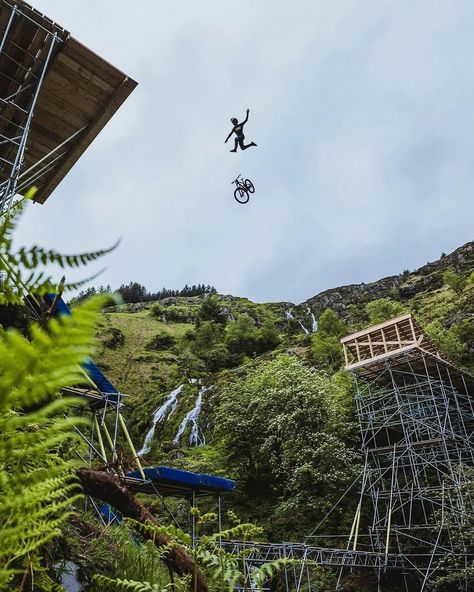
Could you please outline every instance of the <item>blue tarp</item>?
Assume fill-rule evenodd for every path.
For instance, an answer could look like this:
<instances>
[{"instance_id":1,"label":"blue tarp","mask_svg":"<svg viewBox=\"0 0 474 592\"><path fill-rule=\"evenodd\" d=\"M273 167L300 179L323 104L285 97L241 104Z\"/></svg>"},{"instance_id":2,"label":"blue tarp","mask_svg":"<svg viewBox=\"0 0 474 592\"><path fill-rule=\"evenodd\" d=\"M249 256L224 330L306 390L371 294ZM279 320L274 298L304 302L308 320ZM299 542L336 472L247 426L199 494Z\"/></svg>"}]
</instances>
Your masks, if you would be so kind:
<instances>
[{"instance_id":1,"label":"blue tarp","mask_svg":"<svg viewBox=\"0 0 474 592\"><path fill-rule=\"evenodd\" d=\"M92 361L88 359L82 365L100 392L109 395L108 399L112 401L117 402L119 398L119 391L112 385L101 371ZM55 314L58 315L68 316L72 313L69 308L61 297L56 301ZM50 305L54 302L55 294L44 294L44 300Z\"/></svg>"},{"instance_id":2,"label":"blue tarp","mask_svg":"<svg viewBox=\"0 0 474 592\"><path fill-rule=\"evenodd\" d=\"M235 489L235 481L220 477L204 474L191 472L164 466L144 468L144 472L146 479L163 485L169 484L179 489L198 492L203 490L210 492L220 492L231 491ZM138 479L142 478L138 469L127 474L127 477Z\"/></svg>"}]
</instances>

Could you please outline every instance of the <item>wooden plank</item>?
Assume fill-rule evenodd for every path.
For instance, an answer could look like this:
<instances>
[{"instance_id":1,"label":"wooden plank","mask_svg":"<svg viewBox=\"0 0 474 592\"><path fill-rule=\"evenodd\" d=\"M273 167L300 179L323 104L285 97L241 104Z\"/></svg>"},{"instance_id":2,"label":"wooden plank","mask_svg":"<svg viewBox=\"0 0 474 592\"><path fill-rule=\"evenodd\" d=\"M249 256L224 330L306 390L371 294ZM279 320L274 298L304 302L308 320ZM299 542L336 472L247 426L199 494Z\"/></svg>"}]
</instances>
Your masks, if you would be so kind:
<instances>
[{"instance_id":1,"label":"wooden plank","mask_svg":"<svg viewBox=\"0 0 474 592\"><path fill-rule=\"evenodd\" d=\"M66 65L56 58L51 65L48 71L47 77L50 78L66 89L71 89L71 96L74 96L74 89L79 88L82 94L77 97L78 102L82 96L85 95L91 98L95 99L96 97L100 100L107 100L115 90L114 88L108 91L96 85L87 77L77 75Z\"/></svg>"},{"instance_id":2,"label":"wooden plank","mask_svg":"<svg viewBox=\"0 0 474 592\"><path fill-rule=\"evenodd\" d=\"M48 75L43 84L40 98L54 105L62 111L69 111L79 117L83 117L88 121L92 120L101 106L105 103L105 99L101 101L83 94L81 90L76 85L74 94L71 93L72 87L68 89L58 84Z\"/></svg>"},{"instance_id":3,"label":"wooden plank","mask_svg":"<svg viewBox=\"0 0 474 592\"><path fill-rule=\"evenodd\" d=\"M40 94L35 110L35 118L37 118L39 124L49 128L49 122L51 122L51 129L57 130L62 128L58 127L60 123L67 130L59 135L66 137L73 131L81 128L90 123L91 119L75 113L66 107L61 108L56 101L52 102Z\"/></svg>"},{"instance_id":4,"label":"wooden plank","mask_svg":"<svg viewBox=\"0 0 474 592\"><path fill-rule=\"evenodd\" d=\"M36 201L43 203L49 196L83 153L110 119L112 116L133 90L137 84L135 81L129 78L125 78L120 86L116 91L110 102L107 104L97 116L77 142L69 155L47 181L45 189L38 193Z\"/></svg>"},{"instance_id":5,"label":"wooden plank","mask_svg":"<svg viewBox=\"0 0 474 592\"><path fill-rule=\"evenodd\" d=\"M109 93L114 92L116 85L111 84L72 59L62 51L58 56L58 61L68 68L73 72L75 77L80 76L84 78L96 86ZM116 83L120 85L120 80Z\"/></svg>"},{"instance_id":6,"label":"wooden plank","mask_svg":"<svg viewBox=\"0 0 474 592\"><path fill-rule=\"evenodd\" d=\"M408 313L394 318L379 324L375 325L363 330L354 333L345 337L341 338L341 343L344 343L353 339L357 337L360 337L376 330L394 325L398 322L409 319L412 316L411 313Z\"/></svg>"},{"instance_id":7,"label":"wooden plank","mask_svg":"<svg viewBox=\"0 0 474 592\"><path fill-rule=\"evenodd\" d=\"M63 47L63 57L68 58L73 62L104 82L109 84L113 88L118 87L126 75L78 41L77 39L70 37Z\"/></svg>"}]
</instances>

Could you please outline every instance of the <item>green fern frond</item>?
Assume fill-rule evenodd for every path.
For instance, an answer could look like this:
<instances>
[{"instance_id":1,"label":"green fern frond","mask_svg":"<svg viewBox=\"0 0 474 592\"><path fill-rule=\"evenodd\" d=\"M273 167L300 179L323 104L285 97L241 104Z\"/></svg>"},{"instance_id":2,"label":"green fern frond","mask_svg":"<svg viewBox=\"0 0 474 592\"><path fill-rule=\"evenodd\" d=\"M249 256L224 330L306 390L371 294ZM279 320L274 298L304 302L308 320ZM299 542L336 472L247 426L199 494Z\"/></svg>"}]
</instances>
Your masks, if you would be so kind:
<instances>
[{"instance_id":1,"label":"green fern frond","mask_svg":"<svg viewBox=\"0 0 474 592\"><path fill-rule=\"evenodd\" d=\"M75 430L87 423L83 418L64 416L78 401L56 398L60 388L84 381L80 366L91 353L96 317L107 297L98 297L76 308L71 316L53 319L45 330L36 325L32 327L30 341L15 331L8 331L0 336L0 358L2 362L0 372L0 528L2 535L0 550L0 589L11 588L12 579L22 570L22 559L29 557L28 569L38 576L35 586L43 579L45 584L33 589L44 590L50 589L47 576L30 563L38 549L58 536L74 505L81 497L75 471L79 462L60 458L59 451L66 445L73 450L81 441Z\"/></svg>"},{"instance_id":2,"label":"green fern frond","mask_svg":"<svg viewBox=\"0 0 474 592\"><path fill-rule=\"evenodd\" d=\"M146 582L142 582L138 581L121 579L115 579L102 575L95 575L93 578L93 582L98 585L99 590L103 590L104 592L108 592L114 590L121 592L169 592L159 584L150 584Z\"/></svg>"}]
</instances>

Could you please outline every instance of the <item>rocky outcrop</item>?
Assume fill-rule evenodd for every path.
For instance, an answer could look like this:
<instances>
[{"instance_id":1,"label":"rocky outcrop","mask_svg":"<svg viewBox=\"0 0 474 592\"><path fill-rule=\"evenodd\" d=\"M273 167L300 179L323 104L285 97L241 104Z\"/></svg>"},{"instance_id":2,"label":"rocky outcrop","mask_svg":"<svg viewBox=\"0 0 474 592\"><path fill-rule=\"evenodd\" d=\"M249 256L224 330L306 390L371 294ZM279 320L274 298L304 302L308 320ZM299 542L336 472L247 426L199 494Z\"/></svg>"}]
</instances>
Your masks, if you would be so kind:
<instances>
[{"instance_id":1,"label":"rocky outcrop","mask_svg":"<svg viewBox=\"0 0 474 592\"><path fill-rule=\"evenodd\" d=\"M401 301L411 299L419 293L438 289L443 286L443 274L449 267L459 273L468 274L474 270L474 240L460 247L448 255L442 255L440 259L429 263L411 272L406 271L401 274L384 278L375 282L349 285L327 290L313 297L298 305L298 309L303 310L309 307L313 313L317 316L327 308L333 309L343 317L347 316L347 307L351 305L362 306L370 301L386 297L398 297Z\"/></svg>"}]
</instances>

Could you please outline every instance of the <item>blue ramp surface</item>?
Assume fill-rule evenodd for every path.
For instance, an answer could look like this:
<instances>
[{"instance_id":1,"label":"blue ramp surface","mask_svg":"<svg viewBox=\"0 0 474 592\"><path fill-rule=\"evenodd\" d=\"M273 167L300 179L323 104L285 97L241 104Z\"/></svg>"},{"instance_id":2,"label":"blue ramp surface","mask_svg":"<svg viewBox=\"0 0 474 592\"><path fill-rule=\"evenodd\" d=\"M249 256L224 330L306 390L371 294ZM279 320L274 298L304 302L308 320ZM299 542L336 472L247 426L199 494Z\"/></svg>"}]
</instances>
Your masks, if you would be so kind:
<instances>
[{"instance_id":1,"label":"blue ramp surface","mask_svg":"<svg viewBox=\"0 0 474 592\"><path fill-rule=\"evenodd\" d=\"M155 489L161 494L178 497L188 497L194 494L198 496L212 495L235 490L235 481L225 478L182 470L164 466L150 467L143 469L146 479L145 483L137 469L127 474L127 482L133 489L147 493L153 493Z\"/></svg>"}]
</instances>

